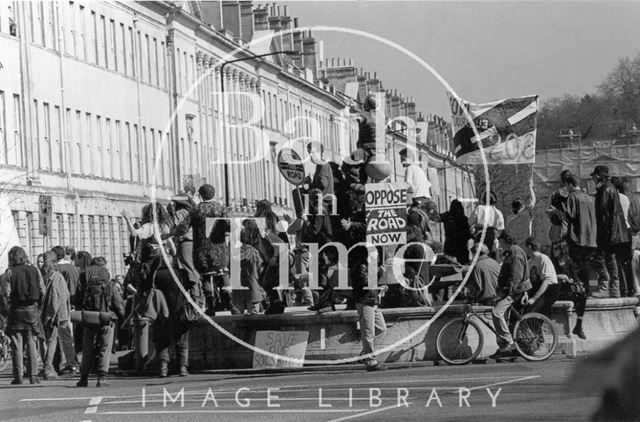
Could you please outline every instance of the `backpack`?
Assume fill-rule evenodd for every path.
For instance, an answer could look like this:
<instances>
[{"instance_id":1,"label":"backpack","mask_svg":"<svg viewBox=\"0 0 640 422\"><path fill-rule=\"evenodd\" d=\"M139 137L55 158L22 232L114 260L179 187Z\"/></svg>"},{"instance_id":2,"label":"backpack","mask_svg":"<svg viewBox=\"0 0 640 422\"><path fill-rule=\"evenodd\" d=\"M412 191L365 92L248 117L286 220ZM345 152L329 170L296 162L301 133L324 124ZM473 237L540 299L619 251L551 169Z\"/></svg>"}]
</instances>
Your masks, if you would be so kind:
<instances>
[{"instance_id":1,"label":"backpack","mask_svg":"<svg viewBox=\"0 0 640 422\"><path fill-rule=\"evenodd\" d=\"M85 273L86 281L82 304L83 310L108 312L113 293L113 289L109 280L109 274L107 270L103 268L94 268L96 267L88 269Z\"/></svg>"}]
</instances>

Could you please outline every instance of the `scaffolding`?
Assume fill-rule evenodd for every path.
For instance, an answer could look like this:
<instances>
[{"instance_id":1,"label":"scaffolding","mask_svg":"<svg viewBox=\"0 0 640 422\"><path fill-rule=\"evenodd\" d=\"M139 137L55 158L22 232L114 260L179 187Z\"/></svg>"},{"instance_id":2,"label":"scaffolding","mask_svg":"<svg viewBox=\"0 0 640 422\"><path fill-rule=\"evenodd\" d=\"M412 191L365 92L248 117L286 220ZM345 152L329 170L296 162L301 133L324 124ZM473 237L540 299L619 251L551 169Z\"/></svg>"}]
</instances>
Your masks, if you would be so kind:
<instances>
[{"instance_id":1,"label":"scaffolding","mask_svg":"<svg viewBox=\"0 0 640 422\"><path fill-rule=\"evenodd\" d=\"M604 165L608 167L610 176L621 176L627 178L631 192L640 194L640 141L637 136L622 139L605 141L595 141L586 147L580 143L569 147L537 150L534 168L534 183L537 201L535 209L534 230L536 237L544 246L550 243L548 235L550 223L544 211L550 207L550 197L560 186L560 175L563 170L569 170L576 174L580 182L580 186L587 194L595 195L595 185L590 176L596 165Z\"/></svg>"}]
</instances>

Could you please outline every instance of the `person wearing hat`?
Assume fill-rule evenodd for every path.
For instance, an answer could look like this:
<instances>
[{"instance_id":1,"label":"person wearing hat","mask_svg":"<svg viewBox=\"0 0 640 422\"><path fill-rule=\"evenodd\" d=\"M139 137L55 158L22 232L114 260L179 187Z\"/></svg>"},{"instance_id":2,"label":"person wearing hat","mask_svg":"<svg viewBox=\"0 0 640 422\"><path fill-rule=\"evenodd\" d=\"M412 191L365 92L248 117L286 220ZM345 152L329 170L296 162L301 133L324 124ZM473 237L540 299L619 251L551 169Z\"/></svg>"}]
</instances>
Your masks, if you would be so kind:
<instances>
[{"instance_id":1,"label":"person wearing hat","mask_svg":"<svg viewBox=\"0 0 640 422\"><path fill-rule=\"evenodd\" d=\"M607 166L597 165L591 176L596 185L595 207L597 226L597 241L598 249L597 260L605 264L608 274L608 280L599 280L598 292L594 293L594 297L604 298L609 297L620 297L618 262L617 255L620 255L621 246L630 241L630 234L626 224L618 192L609 179L609 170Z\"/></svg>"}]
</instances>

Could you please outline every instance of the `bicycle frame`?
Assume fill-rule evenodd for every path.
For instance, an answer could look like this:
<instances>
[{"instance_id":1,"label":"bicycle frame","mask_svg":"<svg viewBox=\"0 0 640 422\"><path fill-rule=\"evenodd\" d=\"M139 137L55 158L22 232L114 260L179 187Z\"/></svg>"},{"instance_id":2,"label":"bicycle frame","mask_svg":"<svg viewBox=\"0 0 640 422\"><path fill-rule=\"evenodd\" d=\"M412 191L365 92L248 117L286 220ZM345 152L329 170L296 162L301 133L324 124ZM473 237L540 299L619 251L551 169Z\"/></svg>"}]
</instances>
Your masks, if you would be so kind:
<instances>
[{"instance_id":1,"label":"bicycle frame","mask_svg":"<svg viewBox=\"0 0 640 422\"><path fill-rule=\"evenodd\" d=\"M466 304L464 310L464 315L463 315L465 323L473 316L497 336L497 333L492 323L490 318L486 316L486 312L492 312L489 310L485 310L482 315L474 310L471 304ZM522 316L525 315L525 312L521 312L513 306L516 304L514 302L507 310L505 314L505 319L508 324L510 333L513 334L512 332L516 322L522 319ZM512 317L516 317L514 321L512 321Z\"/></svg>"}]
</instances>

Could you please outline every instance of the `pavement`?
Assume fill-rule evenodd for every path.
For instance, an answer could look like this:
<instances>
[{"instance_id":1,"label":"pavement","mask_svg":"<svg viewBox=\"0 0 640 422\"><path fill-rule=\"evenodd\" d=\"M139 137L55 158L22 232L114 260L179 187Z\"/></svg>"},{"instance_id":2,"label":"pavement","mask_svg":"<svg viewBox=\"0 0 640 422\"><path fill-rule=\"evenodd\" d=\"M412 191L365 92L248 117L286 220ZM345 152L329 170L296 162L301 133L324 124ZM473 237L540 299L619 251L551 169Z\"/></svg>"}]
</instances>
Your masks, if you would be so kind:
<instances>
[{"instance_id":1,"label":"pavement","mask_svg":"<svg viewBox=\"0 0 640 422\"><path fill-rule=\"evenodd\" d=\"M512 363L490 363L459 366L436 365L426 362L390 366L385 372L367 372L359 365L323 367L265 373L251 370L213 371L194 374L188 377L171 376L167 378L126 376L119 373L110 377L111 387L95 388L95 379L90 379L90 388L75 388L76 378L62 378L56 381L44 381L39 385L10 386L11 376L7 370L0 375L0 421L71 421L75 422L132 421L271 421L275 422L302 421L464 421L587 421L599 403L598 392L586 395L573 392L564 384L577 360L564 357L555 357L545 362L529 362L519 359Z\"/></svg>"}]
</instances>

